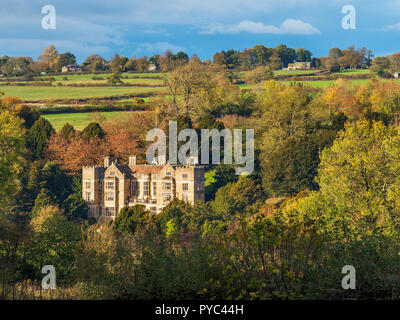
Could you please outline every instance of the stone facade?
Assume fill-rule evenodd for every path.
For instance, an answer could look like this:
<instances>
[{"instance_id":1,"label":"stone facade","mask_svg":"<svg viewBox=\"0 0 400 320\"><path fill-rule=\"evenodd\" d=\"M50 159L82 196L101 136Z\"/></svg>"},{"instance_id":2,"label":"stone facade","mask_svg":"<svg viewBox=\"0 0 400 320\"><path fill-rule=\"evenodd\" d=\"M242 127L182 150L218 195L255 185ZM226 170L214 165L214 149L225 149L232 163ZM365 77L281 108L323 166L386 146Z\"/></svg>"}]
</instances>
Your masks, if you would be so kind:
<instances>
[{"instance_id":1,"label":"stone facade","mask_svg":"<svg viewBox=\"0 0 400 320\"><path fill-rule=\"evenodd\" d=\"M62 66L62 71L63 73L70 72L79 72L86 71L85 69L78 65L68 65L63 67Z\"/></svg>"},{"instance_id":2,"label":"stone facade","mask_svg":"<svg viewBox=\"0 0 400 320\"><path fill-rule=\"evenodd\" d=\"M154 213L159 213L174 197L189 202L193 204L197 201L204 201L205 195L205 188L204 167L194 165L180 166L167 164L163 165L136 165L136 156L130 156L128 165L122 165L111 161L111 157L105 157L103 166L85 167L82 168L82 192L83 198L89 206L89 216L98 220L109 219L114 219L123 207L139 204L144 205L146 209Z\"/></svg>"},{"instance_id":3,"label":"stone facade","mask_svg":"<svg viewBox=\"0 0 400 320\"><path fill-rule=\"evenodd\" d=\"M285 69L288 70L307 70L311 69L311 62L296 62L292 63L289 63L287 68Z\"/></svg>"}]
</instances>

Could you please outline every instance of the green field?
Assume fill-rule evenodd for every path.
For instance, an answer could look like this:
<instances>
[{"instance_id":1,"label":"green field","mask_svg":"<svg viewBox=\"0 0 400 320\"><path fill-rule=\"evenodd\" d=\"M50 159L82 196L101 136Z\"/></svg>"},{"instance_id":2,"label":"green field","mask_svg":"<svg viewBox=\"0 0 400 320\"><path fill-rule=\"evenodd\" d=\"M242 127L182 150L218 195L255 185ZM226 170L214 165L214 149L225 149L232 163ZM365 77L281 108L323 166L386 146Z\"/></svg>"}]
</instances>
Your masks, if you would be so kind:
<instances>
[{"instance_id":1,"label":"green field","mask_svg":"<svg viewBox=\"0 0 400 320\"><path fill-rule=\"evenodd\" d=\"M166 88L160 87L151 88L153 87L63 87L25 86L0 86L0 92L4 92L5 96L11 96L18 97L24 100L38 100L61 99L88 98L97 98L115 96L129 94L140 94L152 92L162 92Z\"/></svg>"},{"instance_id":2,"label":"green field","mask_svg":"<svg viewBox=\"0 0 400 320\"><path fill-rule=\"evenodd\" d=\"M372 71L369 69L352 69L350 70L346 70L342 72L335 73L335 74L348 75L359 75L368 74L372 74Z\"/></svg>"},{"instance_id":3,"label":"green field","mask_svg":"<svg viewBox=\"0 0 400 320\"><path fill-rule=\"evenodd\" d=\"M61 82L63 85L74 84L84 84L82 83L89 84L103 84L107 83L108 80L106 76L98 77L103 79L101 80L83 79L77 78L65 80L59 79L61 80L57 80L52 84L55 85ZM127 84L138 85L162 85L164 84L164 80L155 78L156 79L150 79L146 78L142 79L134 78L131 78L127 79L121 79L122 82Z\"/></svg>"},{"instance_id":4,"label":"green field","mask_svg":"<svg viewBox=\"0 0 400 320\"><path fill-rule=\"evenodd\" d=\"M93 83L106 83L110 74L74 74L70 75L65 75L45 76L39 77L43 79L51 78L51 77L55 79L55 83L70 84ZM164 83L164 79L158 79L158 77L162 77L162 73L125 73L120 75L122 76L121 80L125 83L134 84L161 85ZM93 80L93 77L102 78L102 80ZM150 77L154 79L148 79L147 77Z\"/></svg>"},{"instance_id":5,"label":"green field","mask_svg":"<svg viewBox=\"0 0 400 320\"><path fill-rule=\"evenodd\" d=\"M305 85L309 85L315 88L325 88L331 86L333 86L337 80L325 80L323 81L295 81L297 82L283 81L286 83L301 83ZM348 80L349 85L364 85L370 81L369 79L357 79L355 80ZM397 82L400 81L400 79L392 79L388 80L384 79L379 80L382 81L393 81Z\"/></svg>"},{"instance_id":6,"label":"green field","mask_svg":"<svg viewBox=\"0 0 400 320\"><path fill-rule=\"evenodd\" d=\"M300 83L304 85L310 85L311 87L318 88L326 88L335 84L337 80L323 80L319 81L296 81L292 82L288 81L282 81L285 83ZM359 80L350 80L347 82L351 85L364 85L370 80L366 79L361 79Z\"/></svg>"},{"instance_id":7,"label":"green field","mask_svg":"<svg viewBox=\"0 0 400 320\"><path fill-rule=\"evenodd\" d=\"M242 89L252 89L256 87L258 85L256 84L239 84L238 87L240 87Z\"/></svg>"},{"instance_id":8,"label":"green field","mask_svg":"<svg viewBox=\"0 0 400 320\"><path fill-rule=\"evenodd\" d=\"M337 80L321 80L317 81L280 81L280 82L288 84L299 84L310 85L311 87L318 88L325 88L331 86L333 86ZM258 88L261 89L263 88L262 84L240 84L239 87L243 89L254 89ZM368 79L358 79L354 80L348 80L349 85L364 85L369 81L371 80ZM391 80L379 80L382 81L400 81L400 79L393 79Z\"/></svg>"},{"instance_id":9,"label":"green field","mask_svg":"<svg viewBox=\"0 0 400 320\"><path fill-rule=\"evenodd\" d=\"M295 75L310 75L315 74L320 72L320 70L276 70L278 71L274 71L274 76L278 76Z\"/></svg>"},{"instance_id":10,"label":"green field","mask_svg":"<svg viewBox=\"0 0 400 320\"><path fill-rule=\"evenodd\" d=\"M41 115L49 121L56 130L60 130L67 122L74 126L75 129L81 130L89 124L89 122L94 121L90 118L93 113L71 113L55 114ZM101 112L101 115L105 117L106 120L119 119L127 119L131 115L135 113L137 114L145 111L114 111L112 112Z\"/></svg>"},{"instance_id":11,"label":"green field","mask_svg":"<svg viewBox=\"0 0 400 320\"><path fill-rule=\"evenodd\" d=\"M57 81L59 81L63 80L67 76L68 80L75 81L83 81L81 82L87 81L85 82L92 81L92 77L97 77L106 78L112 74L61 74L63 75L58 75L50 76L52 75L41 76L40 78L44 79L53 78ZM121 75L122 77L135 78L145 78L149 77L153 78L162 77L164 73L122 73Z\"/></svg>"}]
</instances>

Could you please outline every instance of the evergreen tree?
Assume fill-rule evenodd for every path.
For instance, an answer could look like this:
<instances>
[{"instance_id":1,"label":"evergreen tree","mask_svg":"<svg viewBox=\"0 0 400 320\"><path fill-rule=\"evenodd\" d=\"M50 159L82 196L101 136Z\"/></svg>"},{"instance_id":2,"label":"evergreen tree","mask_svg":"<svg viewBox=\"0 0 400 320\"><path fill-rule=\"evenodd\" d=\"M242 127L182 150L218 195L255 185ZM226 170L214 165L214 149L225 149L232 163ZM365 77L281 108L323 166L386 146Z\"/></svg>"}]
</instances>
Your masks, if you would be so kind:
<instances>
[{"instance_id":1,"label":"evergreen tree","mask_svg":"<svg viewBox=\"0 0 400 320\"><path fill-rule=\"evenodd\" d=\"M51 124L47 119L41 117L35 121L29 132L29 147L32 153L33 159L40 159L43 157L43 153L47 143L47 141L55 132L55 131Z\"/></svg>"},{"instance_id":2,"label":"evergreen tree","mask_svg":"<svg viewBox=\"0 0 400 320\"><path fill-rule=\"evenodd\" d=\"M61 136L65 139L69 139L71 137L75 134L75 130L74 128L71 124L67 123L62 127L62 128L60 132Z\"/></svg>"},{"instance_id":3,"label":"evergreen tree","mask_svg":"<svg viewBox=\"0 0 400 320\"><path fill-rule=\"evenodd\" d=\"M86 202L82 199L81 195L77 193L74 193L68 196L68 197L63 203L64 212L68 219L69 220L78 220L85 219L87 218L88 208Z\"/></svg>"},{"instance_id":4,"label":"evergreen tree","mask_svg":"<svg viewBox=\"0 0 400 320\"><path fill-rule=\"evenodd\" d=\"M84 128L81 134L83 139L88 140L89 140L96 137L101 139L103 138L105 134L103 130L100 125L96 122L91 122Z\"/></svg>"}]
</instances>

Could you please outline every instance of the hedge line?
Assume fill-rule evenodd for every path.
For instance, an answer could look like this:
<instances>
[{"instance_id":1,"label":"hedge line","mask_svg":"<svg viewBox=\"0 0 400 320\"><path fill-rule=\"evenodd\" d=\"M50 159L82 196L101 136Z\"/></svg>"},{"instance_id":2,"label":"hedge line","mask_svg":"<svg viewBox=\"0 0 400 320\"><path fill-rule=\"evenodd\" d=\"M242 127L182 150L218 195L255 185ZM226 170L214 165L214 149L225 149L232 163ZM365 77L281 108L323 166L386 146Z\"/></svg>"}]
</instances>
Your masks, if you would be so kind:
<instances>
[{"instance_id":1,"label":"hedge line","mask_svg":"<svg viewBox=\"0 0 400 320\"><path fill-rule=\"evenodd\" d=\"M146 106L141 106L130 104L122 104L120 105L97 105L75 106L64 106L56 107L52 106L46 107L47 106L41 107L35 107L36 112L37 110L41 115L49 114L73 113L99 112L125 111L142 111L146 110Z\"/></svg>"}]
</instances>

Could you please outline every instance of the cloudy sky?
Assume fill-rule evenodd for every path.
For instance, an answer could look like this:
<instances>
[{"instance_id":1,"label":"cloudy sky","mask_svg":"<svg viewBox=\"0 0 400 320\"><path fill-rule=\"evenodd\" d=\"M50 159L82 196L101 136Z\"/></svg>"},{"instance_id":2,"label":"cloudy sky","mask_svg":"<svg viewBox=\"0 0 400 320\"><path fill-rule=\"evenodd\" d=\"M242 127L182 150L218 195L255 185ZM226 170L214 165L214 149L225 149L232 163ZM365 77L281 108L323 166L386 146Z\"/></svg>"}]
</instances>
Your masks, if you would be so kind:
<instances>
[{"instance_id":1,"label":"cloudy sky","mask_svg":"<svg viewBox=\"0 0 400 320\"><path fill-rule=\"evenodd\" d=\"M45 47L53 43L60 52L72 51L81 63L88 54L97 53L109 58L115 53L130 57L162 53L169 48L172 52L184 51L191 55L196 52L202 59L208 59L217 51L232 49L244 49L259 44L273 47L282 43L294 48L303 47L311 50L315 56L326 56L330 47L344 48L353 45L372 49L376 55L385 55L400 50L400 0L217 0L43 0L0 0L0 55L37 57ZM342 10L343 5L353 5L356 10L356 30L343 30L341 23L343 17ZM56 30L46 30L42 29L42 8L46 5L53 5L56 10Z\"/></svg>"}]
</instances>

